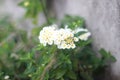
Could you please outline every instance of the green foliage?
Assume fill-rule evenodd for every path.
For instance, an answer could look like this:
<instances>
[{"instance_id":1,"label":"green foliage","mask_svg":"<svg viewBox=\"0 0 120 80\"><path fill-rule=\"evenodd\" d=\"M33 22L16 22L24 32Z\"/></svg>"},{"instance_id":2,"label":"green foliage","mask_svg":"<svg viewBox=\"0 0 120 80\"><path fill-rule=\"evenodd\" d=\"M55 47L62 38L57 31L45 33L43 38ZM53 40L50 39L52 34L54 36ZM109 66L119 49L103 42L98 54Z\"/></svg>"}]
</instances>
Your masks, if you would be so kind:
<instances>
[{"instance_id":1,"label":"green foliage","mask_svg":"<svg viewBox=\"0 0 120 80\"><path fill-rule=\"evenodd\" d=\"M38 20L38 16L40 12L43 12L43 9L46 9L46 3L45 5L46 1L47 0L23 0L23 1L19 3L19 7L20 6L26 9L25 17L33 19L33 23L36 24L37 24Z\"/></svg>"},{"instance_id":2,"label":"green foliage","mask_svg":"<svg viewBox=\"0 0 120 80\"><path fill-rule=\"evenodd\" d=\"M28 60L24 59L24 63L25 61L28 65L26 70L25 73L27 75L33 80L94 80L94 77L98 75L97 74L101 73L102 74L104 73L104 69L112 63L110 62L115 62L116 60L111 54L103 49L102 48L99 52L100 58L97 54L91 47L92 47L91 45L92 39L89 39L85 41L81 40L78 42L76 42L76 46L79 46L74 49L56 49L58 48L54 45L50 46L44 46L41 44L37 45L39 46L35 48L34 51L29 54L28 53L26 57ZM61 26L65 25L65 23L72 29L74 29L78 27L82 27L84 26L84 22L82 18L76 17L67 16L67 20L66 17L62 20L61 25ZM72 22L77 23L74 25L70 23L74 23ZM76 22L78 22L78 21L82 22L81 24ZM39 31L35 33L38 35L39 33ZM102 73L100 72L101 70L102 68ZM38 52L36 55L36 51ZM37 57L34 56L38 55L37 56ZM75 26L76 25L78 26ZM30 56L32 57L29 57ZM28 62L29 61L29 64Z\"/></svg>"},{"instance_id":3,"label":"green foliage","mask_svg":"<svg viewBox=\"0 0 120 80\"><path fill-rule=\"evenodd\" d=\"M70 27L68 28L74 29L78 27L85 27L85 23L83 18L81 17L75 16L65 15L64 19L61 21L61 27L65 27L63 26L68 25Z\"/></svg>"},{"instance_id":4,"label":"green foliage","mask_svg":"<svg viewBox=\"0 0 120 80\"><path fill-rule=\"evenodd\" d=\"M115 62L116 61L115 57L112 56L110 52L106 52L106 50L102 49L98 52L100 52L102 60L101 63L104 67L105 66L111 63L111 62Z\"/></svg>"},{"instance_id":5,"label":"green foliage","mask_svg":"<svg viewBox=\"0 0 120 80\"><path fill-rule=\"evenodd\" d=\"M42 12L41 4L40 0L24 0L18 4L26 9L26 14L25 15L26 17L37 18L37 16L40 12L41 10Z\"/></svg>"},{"instance_id":6,"label":"green foliage","mask_svg":"<svg viewBox=\"0 0 120 80\"><path fill-rule=\"evenodd\" d=\"M3 34L1 35L0 36L0 42L10 33L14 30L12 25L8 19L7 15L5 18L4 16L4 18L0 20L0 34Z\"/></svg>"},{"instance_id":7,"label":"green foliage","mask_svg":"<svg viewBox=\"0 0 120 80\"><path fill-rule=\"evenodd\" d=\"M44 12L44 14L46 17L47 23L43 24L43 25L33 29L32 32L31 38L28 38L27 33L26 31L16 29L14 23L10 22L9 18L7 17L4 18L0 20L0 35L1 33L0 37L0 80L4 80L5 76L8 75L10 76L10 80L94 80L95 77L99 75L104 73L105 68L111 64L111 63L116 61L116 60L111 54L111 53L103 49L100 50L99 53L100 56L93 50L91 45L92 41L92 39L90 38L84 41L85 40L80 40L74 44L77 46L75 49L58 49L57 46L53 45L49 46L43 46L43 45L39 43L38 36L40 31L43 27L55 22L56 20L52 19L54 18L49 18L47 14L46 13L46 0L24 0L18 4L26 9L26 13L25 16L30 18L34 20L33 21L35 24L37 21L38 15L40 12ZM73 30L77 28L85 28L85 21L82 17L66 15L64 19L61 21L60 26L62 28L67 25L67 26ZM85 33L84 31L79 33L75 34L76 37ZM37 45L39 46L34 46Z\"/></svg>"},{"instance_id":8,"label":"green foliage","mask_svg":"<svg viewBox=\"0 0 120 80\"><path fill-rule=\"evenodd\" d=\"M23 71L24 73L26 67L26 63L23 62L19 59L29 52L30 47L32 47L31 45L33 45L33 41L31 42L27 37L27 32L23 30L20 30L16 29L15 25L8 19L10 18L6 16L5 18L4 16L4 18L0 20L0 35L1 33L0 38L0 80L4 80L4 78L7 74L9 76L11 80L18 80L20 79L25 80L29 79L28 77L23 74ZM30 46L29 43L31 43L31 44Z\"/></svg>"}]
</instances>

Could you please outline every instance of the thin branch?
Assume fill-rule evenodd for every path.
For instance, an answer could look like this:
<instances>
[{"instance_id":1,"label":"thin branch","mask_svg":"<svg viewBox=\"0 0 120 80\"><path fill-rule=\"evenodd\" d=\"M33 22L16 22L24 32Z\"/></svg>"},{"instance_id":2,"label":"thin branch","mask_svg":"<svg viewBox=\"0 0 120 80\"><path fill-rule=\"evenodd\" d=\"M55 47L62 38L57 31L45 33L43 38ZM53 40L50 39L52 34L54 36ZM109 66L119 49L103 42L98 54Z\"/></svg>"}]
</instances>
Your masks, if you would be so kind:
<instances>
[{"instance_id":1,"label":"thin branch","mask_svg":"<svg viewBox=\"0 0 120 80\"><path fill-rule=\"evenodd\" d=\"M50 24L49 19L46 8L44 4L43 0L39 0L41 4L42 9L46 19L47 23Z\"/></svg>"},{"instance_id":2,"label":"thin branch","mask_svg":"<svg viewBox=\"0 0 120 80\"><path fill-rule=\"evenodd\" d=\"M53 65L54 64L56 63L56 52L53 57L50 59L52 59L49 63L45 68L40 78L40 80L44 80L44 79L46 72L50 70L50 69Z\"/></svg>"},{"instance_id":3,"label":"thin branch","mask_svg":"<svg viewBox=\"0 0 120 80\"><path fill-rule=\"evenodd\" d=\"M0 65L5 68L7 68L7 66L6 66L4 62L3 64L3 62L0 58Z\"/></svg>"}]
</instances>

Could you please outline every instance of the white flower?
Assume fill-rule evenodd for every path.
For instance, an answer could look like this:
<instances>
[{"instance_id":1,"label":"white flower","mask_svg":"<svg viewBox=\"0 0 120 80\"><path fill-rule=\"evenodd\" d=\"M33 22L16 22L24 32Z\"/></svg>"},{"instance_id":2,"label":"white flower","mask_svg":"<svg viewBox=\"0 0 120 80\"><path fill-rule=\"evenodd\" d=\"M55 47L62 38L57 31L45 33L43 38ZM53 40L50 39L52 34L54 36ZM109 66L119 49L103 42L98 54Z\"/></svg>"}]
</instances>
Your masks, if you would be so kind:
<instances>
[{"instance_id":1,"label":"white flower","mask_svg":"<svg viewBox=\"0 0 120 80\"><path fill-rule=\"evenodd\" d=\"M86 41L89 37L91 34L91 33L87 31L89 30L82 28L78 28L74 30L71 30L66 24L66 27L61 29L56 29L57 27L57 25L51 25L53 26L44 27L40 32L39 38L41 45L42 43L45 47L48 43L48 45L53 45L53 44L57 46L59 50L60 49L70 49L70 48L74 49L76 47L75 42L78 42L80 38L80 40L85 40ZM85 33L81 35L80 35L77 37L74 36L76 33L84 31Z\"/></svg>"},{"instance_id":2,"label":"white flower","mask_svg":"<svg viewBox=\"0 0 120 80\"><path fill-rule=\"evenodd\" d=\"M83 28L77 28L73 31L74 33L75 34L81 32L86 32L83 34L78 36L79 39L82 40L86 41L89 37L91 34L92 33L88 32L88 30Z\"/></svg>"},{"instance_id":3,"label":"white flower","mask_svg":"<svg viewBox=\"0 0 120 80\"><path fill-rule=\"evenodd\" d=\"M74 36L74 41L77 42L79 41L79 38L75 37Z\"/></svg>"},{"instance_id":4,"label":"white flower","mask_svg":"<svg viewBox=\"0 0 120 80\"><path fill-rule=\"evenodd\" d=\"M70 49L70 48L74 49L76 47L74 43L67 44L67 43L63 41L61 45L58 45L58 48L61 49Z\"/></svg>"},{"instance_id":5,"label":"white flower","mask_svg":"<svg viewBox=\"0 0 120 80\"><path fill-rule=\"evenodd\" d=\"M83 28L77 28L73 31L76 35L76 33L84 31L84 32L88 32L88 30Z\"/></svg>"},{"instance_id":6,"label":"white flower","mask_svg":"<svg viewBox=\"0 0 120 80\"><path fill-rule=\"evenodd\" d=\"M85 33L79 36L79 39L86 41L89 37L91 34L92 33L89 32Z\"/></svg>"},{"instance_id":7,"label":"white flower","mask_svg":"<svg viewBox=\"0 0 120 80\"><path fill-rule=\"evenodd\" d=\"M55 35L56 35L54 39L54 44L56 44L57 45L59 49L64 49L68 48L66 49L75 48L74 39L74 35L71 29L67 28L66 28L64 29L57 30Z\"/></svg>"},{"instance_id":8,"label":"white flower","mask_svg":"<svg viewBox=\"0 0 120 80\"><path fill-rule=\"evenodd\" d=\"M46 64L42 64L43 68L45 65Z\"/></svg>"},{"instance_id":9,"label":"white flower","mask_svg":"<svg viewBox=\"0 0 120 80\"><path fill-rule=\"evenodd\" d=\"M54 43L57 45L61 43L61 41L65 40L65 37L66 39L68 35L69 36L73 37L73 34L71 33L71 29L58 29L60 30L56 30L56 32L54 36Z\"/></svg>"},{"instance_id":10,"label":"white flower","mask_svg":"<svg viewBox=\"0 0 120 80\"><path fill-rule=\"evenodd\" d=\"M9 79L9 75L7 75L3 78L6 80Z\"/></svg>"},{"instance_id":11,"label":"white flower","mask_svg":"<svg viewBox=\"0 0 120 80\"><path fill-rule=\"evenodd\" d=\"M39 39L41 44L42 43L45 47L47 44L52 45L53 44L53 40L54 40L53 34L55 33L55 29L56 25L51 25L53 26L44 27L40 32Z\"/></svg>"}]
</instances>

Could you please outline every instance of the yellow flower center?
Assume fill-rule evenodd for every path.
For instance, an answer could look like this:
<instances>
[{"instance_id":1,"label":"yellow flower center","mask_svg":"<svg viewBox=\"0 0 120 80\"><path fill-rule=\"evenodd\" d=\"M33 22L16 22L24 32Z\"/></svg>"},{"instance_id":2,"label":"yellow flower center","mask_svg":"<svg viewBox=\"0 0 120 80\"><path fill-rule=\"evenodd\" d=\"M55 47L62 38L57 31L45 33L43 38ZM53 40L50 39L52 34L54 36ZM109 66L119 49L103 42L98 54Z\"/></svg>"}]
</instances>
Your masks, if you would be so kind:
<instances>
[{"instance_id":1,"label":"yellow flower center","mask_svg":"<svg viewBox=\"0 0 120 80\"><path fill-rule=\"evenodd\" d=\"M66 44L70 44L73 43L73 38L72 37L68 37L70 38L65 39Z\"/></svg>"}]
</instances>

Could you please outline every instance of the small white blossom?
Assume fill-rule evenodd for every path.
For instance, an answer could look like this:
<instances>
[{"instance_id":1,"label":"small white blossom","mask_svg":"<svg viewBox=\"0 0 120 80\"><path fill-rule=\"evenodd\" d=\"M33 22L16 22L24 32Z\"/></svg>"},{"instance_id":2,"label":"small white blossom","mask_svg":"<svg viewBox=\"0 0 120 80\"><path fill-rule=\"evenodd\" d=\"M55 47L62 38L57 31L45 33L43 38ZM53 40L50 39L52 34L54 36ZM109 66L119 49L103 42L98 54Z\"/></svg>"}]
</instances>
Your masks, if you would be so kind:
<instances>
[{"instance_id":1,"label":"small white blossom","mask_svg":"<svg viewBox=\"0 0 120 80\"><path fill-rule=\"evenodd\" d=\"M92 33L89 32L85 33L79 36L79 39L86 41L89 37L91 34Z\"/></svg>"},{"instance_id":2,"label":"small white blossom","mask_svg":"<svg viewBox=\"0 0 120 80\"><path fill-rule=\"evenodd\" d=\"M77 42L79 41L79 38L75 37L74 36L74 41Z\"/></svg>"},{"instance_id":3,"label":"small white blossom","mask_svg":"<svg viewBox=\"0 0 120 80\"><path fill-rule=\"evenodd\" d=\"M46 64L42 64L43 68L45 65Z\"/></svg>"},{"instance_id":4,"label":"small white blossom","mask_svg":"<svg viewBox=\"0 0 120 80\"><path fill-rule=\"evenodd\" d=\"M73 34L71 29L67 28L63 29L61 29L56 32L56 36L54 42L58 47L60 49L65 49L68 48L66 49L75 48L74 39L74 34Z\"/></svg>"},{"instance_id":5,"label":"small white blossom","mask_svg":"<svg viewBox=\"0 0 120 80\"><path fill-rule=\"evenodd\" d=\"M6 80L9 79L9 75L5 75L4 79Z\"/></svg>"},{"instance_id":6,"label":"small white blossom","mask_svg":"<svg viewBox=\"0 0 120 80\"><path fill-rule=\"evenodd\" d=\"M76 33L84 31L84 32L88 32L88 30L83 28L77 28L72 32Z\"/></svg>"},{"instance_id":7,"label":"small white blossom","mask_svg":"<svg viewBox=\"0 0 120 80\"><path fill-rule=\"evenodd\" d=\"M57 45L61 43L61 41L65 40L68 36L69 36L73 37L74 35L75 34L71 33L71 29L58 29L60 30L56 30L56 32L54 36L54 43Z\"/></svg>"},{"instance_id":8,"label":"small white blossom","mask_svg":"<svg viewBox=\"0 0 120 80\"><path fill-rule=\"evenodd\" d=\"M53 26L44 27L40 32L39 39L41 44L42 43L45 47L47 44L52 45L53 43L53 39L54 41L53 37L53 33L54 35L56 25L51 25Z\"/></svg>"}]
</instances>

